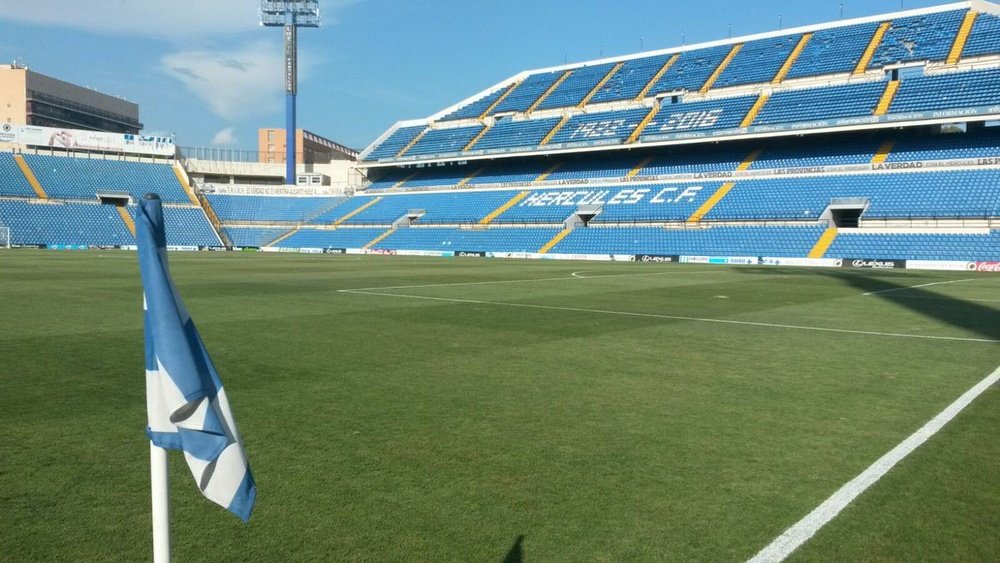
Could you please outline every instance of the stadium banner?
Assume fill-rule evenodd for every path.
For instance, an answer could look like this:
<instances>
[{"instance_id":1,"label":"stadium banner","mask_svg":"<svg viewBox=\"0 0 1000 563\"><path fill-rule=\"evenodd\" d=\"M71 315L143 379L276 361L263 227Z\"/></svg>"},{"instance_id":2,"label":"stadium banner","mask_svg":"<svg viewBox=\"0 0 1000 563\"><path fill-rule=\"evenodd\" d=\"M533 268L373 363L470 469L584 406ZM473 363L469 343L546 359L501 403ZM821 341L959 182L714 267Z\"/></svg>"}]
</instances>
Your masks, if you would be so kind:
<instances>
[{"instance_id":1,"label":"stadium banner","mask_svg":"<svg viewBox=\"0 0 1000 563\"><path fill-rule=\"evenodd\" d=\"M46 247L51 250L88 250L90 247L87 245L61 244L51 244Z\"/></svg>"},{"instance_id":2,"label":"stadium banner","mask_svg":"<svg viewBox=\"0 0 1000 563\"><path fill-rule=\"evenodd\" d=\"M536 253L520 252L487 252L487 257L492 258L528 259L537 259L545 255Z\"/></svg>"},{"instance_id":3,"label":"stadium banner","mask_svg":"<svg viewBox=\"0 0 1000 563\"><path fill-rule=\"evenodd\" d=\"M975 263L966 261L943 261L921 260L906 260L906 269L923 270L963 271L975 268Z\"/></svg>"},{"instance_id":4,"label":"stadium banner","mask_svg":"<svg viewBox=\"0 0 1000 563\"><path fill-rule=\"evenodd\" d=\"M842 260L830 258L806 258L784 257L762 257L759 263L763 265L776 266L816 267L842 267Z\"/></svg>"},{"instance_id":5,"label":"stadium banner","mask_svg":"<svg viewBox=\"0 0 1000 563\"><path fill-rule=\"evenodd\" d=\"M453 255L456 257L485 257L487 252L482 251L454 251Z\"/></svg>"},{"instance_id":6,"label":"stadium banner","mask_svg":"<svg viewBox=\"0 0 1000 563\"><path fill-rule=\"evenodd\" d=\"M168 251L198 251L200 247L191 245L167 245L166 247Z\"/></svg>"},{"instance_id":7,"label":"stadium banner","mask_svg":"<svg viewBox=\"0 0 1000 563\"><path fill-rule=\"evenodd\" d=\"M329 254L346 254L346 249L344 248L324 248L322 253Z\"/></svg>"},{"instance_id":8,"label":"stadium banner","mask_svg":"<svg viewBox=\"0 0 1000 563\"><path fill-rule=\"evenodd\" d=\"M398 254L397 250L393 249L363 249L363 254L380 255L396 255Z\"/></svg>"},{"instance_id":9,"label":"stadium banner","mask_svg":"<svg viewBox=\"0 0 1000 563\"><path fill-rule=\"evenodd\" d=\"M115 133L34 126L15 126L4 132L0 138L0 142L6 142L28 146L47 147L70 150L92 150L173 157L177 150L171 137Z\"/></svg>"},{"instance_id":10,"label":"stadium banner","mask_svg":"<svg viewBox=\"0 0 1000 563\"><path fill-rule=\"evenodd\" d=\"M677 255L644 254L643 254L639 254L632 257L632 261L652 263L674 263L678 262L680 257Z\"/></svg>"},{"instance_id":11,"label":"stadium banner","mask_svg":"<svg viewBox=\"0 0 1000 563\"><path fill-rule=\"evenodd\" d=\"M218 184L208 183L202 185L200 192L208 194L231 195L274 195L284 197L307 196L320 196L327 195L334 196L343 195L343 191L337 188L325 186L315 187L289 186L253 185L235 184Z\"/></svg>"},{"instance_id":12,"label":"stadium banner","mask_svg":"<svg viewBox=\"0 0 1000 563\"><path fill-rule=\"evenodd\" d=\"M703 264L736 265L757 265L760 261L759 257L724 257L702 256L680 256L680 263Z\"/></svg>"},{"instance_id":13,"label":"stadium banner","mask_svg":"<svg viewBox=\"0 0 1000 563\"><path fill-rule=\"evenodd\" d=\"M907 260L886 259L854 258L856 259L843 259L842 263L842 267L846 268L865 269L903 269L907 267Z\"/></svg>"},{"instance_id":14,"label":"stadium banner","mask_svg":"<svg viewBox=\"0 0 1000 563\"><path fill-rule=\"evenodd\" d=\"M556 260L598 261L630 261L631 255L588 254L572 254L548 253L538 255L541 259Z\"/></svg>"},{"instance_id":15,"label":"stadium banner","mask_svg":"<svg viewBox=\"0 0 1000 563\"><path fill-rule=\"evenodd\" d=\"M969 264L968 269L973 271L982 272L1000 273L1000 262L992 261L978 261Z\"/></svg>"},{"instance_id":16,"label":"stadium banner","mask_svg":"<svg viewBox=\"0 0 1000 563\"><path fill-rule=\"evenodd\" d=\"M308 254L320 254L324 253L324 248L298 248L299 253Z\"/></svg>"},{"instance_id":17,"label":"stadium banner","mask_svg":"<svg viewBox=\"0 0 1000 563\"><path fill-rule=\"evenodd\" d=\"M404 256L442 257L450 257L454 256L454 252L450 251L436 251L414 250L390 250L374 249L369 252L375 254L388 254Z\"/></svg>"}]
</instances>

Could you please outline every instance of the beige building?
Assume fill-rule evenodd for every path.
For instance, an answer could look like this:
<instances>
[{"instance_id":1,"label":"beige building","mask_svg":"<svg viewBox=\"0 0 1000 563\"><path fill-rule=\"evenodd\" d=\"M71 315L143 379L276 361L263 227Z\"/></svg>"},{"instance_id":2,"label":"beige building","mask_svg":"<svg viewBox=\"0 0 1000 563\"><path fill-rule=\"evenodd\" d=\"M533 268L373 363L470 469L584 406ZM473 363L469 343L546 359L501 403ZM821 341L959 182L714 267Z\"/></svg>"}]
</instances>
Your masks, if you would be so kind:
<instances>
[{"instance_id":1,"label":"beige building","mask_svg":"<svg viewBox=\"0 0 1000 563\"><path fill-rule=\"evenodd\" d=\"M296 129L296 160L298 164L323 164L335 161L356 161L359 153L355 150L315 134L303 129ZM285 129L263 128L258 130L258 143L259 163L285 163L286 157Z\"/></svg>"},{"instance_id":2,"label":"beige building","mask_svg":"<svg viewBox=\"0 0 1000 563\"><path fill-rule=\"evenodd\" d=\"M143 126L139 119L139 109L138 104L34 72L23 66L8 64L0 66L0 123L16 125L28 125L121 133L138 133Z\"/></svg>"}]
</instances>

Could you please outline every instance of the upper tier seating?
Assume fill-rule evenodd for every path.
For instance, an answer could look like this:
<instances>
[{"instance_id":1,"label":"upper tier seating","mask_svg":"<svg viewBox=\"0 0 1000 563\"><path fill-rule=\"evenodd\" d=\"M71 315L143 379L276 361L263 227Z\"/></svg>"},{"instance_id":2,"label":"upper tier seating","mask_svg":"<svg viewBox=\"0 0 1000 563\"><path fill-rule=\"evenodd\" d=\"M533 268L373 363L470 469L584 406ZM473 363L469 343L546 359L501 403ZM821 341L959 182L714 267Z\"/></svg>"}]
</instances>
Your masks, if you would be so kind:
<instances>
[{"instance_id":1,"label":"upper tier seating","mask_svg":"<svg viewBox=\"0 0 1000 563\"><path fill-rule=\"evenodd\" d=\"M368 159L375 160L394 157L427 127L423 125L400 127L395 131L367 156Z\"/></svg>"},{"instance_id":2,"label":"upper tier seating","mask_svg":"<svg viewBox=\"0 0 1000 563\"><path fill-rule=\"evenodd\" d=\"M743 44L740 50L721 74L713 87L718 88L748 84L769 82L774 79L780 69L799 41L801 35L787 35L787 36L756 40Z\"/></svg>"},{"instance_id":3,"label":"upper tier seating","mask_svg":"<svg viewBox=\"0 0 1000 563\"><path fill-rule=\"evenodd\" d=\"M319 196L305 197L245 195L205 194L208 200L218 217L223 221L280 222L306 222L345 201L344 197Z\"/></svg>"},{"instance_id":4,"label":"upper tier seating","mask_svg":"<svg viewBox=\"0 0 1000 563\"><path fill-rule=\"evenodd\" d=\"M639 108L616 111L592 113L575 115L560 129L550 141L549 145L558 145L568 143L595 144L612 143L621 143L627 138L649 112L649 108Z\"/></svg>"},{"instance_id":5,"label":"upper tier seating","mask_svg":"<svg viewBox=\"0 0 1000 563\"><path fill-rule=\"evenodd\" d=\"M879 25L873 22L830 29L816 31L792 66L786 78L790 79L829 74L852 72L856 67Z\"/></svg>"},{"instance_id":6,"label":"upper tier seating","mask_svg":"<svg viewBox=\"0 0 1000 563\"><path fill-rule=\"evenodd\" d=\"M903 113L913 111L927 111L957 108L970 108L997 105L1000 100L1000 67L991 69L943 73L926 76L907 77L902 80L898 91L890 107L890 113Z\"/></svg>"},{"instance_id":7,"label":"upper tier seating","mask_svg":"<svg viewBox=\"0 0 1000 563\"><path fill-rule=\"evenodd\" d=\"M606 63L573 69L571 74L538 105L538 110L577 106L586 96L614 67L616 63Z\"/></svg>"},{"instance_id":8,"label":"upper tier seating","mask_svg":"<svg viewBox=\"0 0 1000 563\"><path fill-rule=\"evenodd\" d=\"M952 50L968 9L949 10L746 41L601 62L567 69L530 73L517 84L505 84L449 113L442 121L482 117L487 112L503 117L468 149L471 156L503 152L537 152L542 145L557 150L590 144L621 144L629 140L644 117L642 99L656 98L661 105L654 119L640 130L638 142L647 143L746 133L738 127L746 123L750 133L768 132L767 126L783 125L782 131L858 124L860 118L901 121L910 118L884 115L961 108L975 104L988 108L1000 96L999 71L983 70L936 74L922 79L901 71L900 89L893 99L896 84L878 78L878 69L898 63L930 61L938 72ZM366 156L367 161L393 157L424 130L423 137L402 155L407 161L430 156L457 157L482 130L478 124L447 130L431 124L432 129L402 128ZM1000 16L978 12L964 48L964 58L1000 53ZM783 85L793 79L845 74L869 70L847 84L816 86L822 81L793 81L793 91ZM743 86L743 96L705 100L702 91L713 98L720 89ZM600 105L601 115L588 111L592 105L623 101L611 111ZM541 120L523 118L528 111L551 111ZM570 118L560 126L553 123L557 108ZM879 105L879 101L892 102L888 109ZM374 189L391 187L381 182Z\"/></svg>"},{"instance_id":9,"label":"upper tier seating","mask_svg":"<svg viewBox=\"0 0 1000 563\"><path fill-rule=\"evenodd\" d=\"M885 82L867 82L857 84L775 92L764 106L754 123L756 125L800 122L862 116L871 116L886 86Z\"/></svg>"},{"instance_id":10,"label":"upper tier seating","mask_svg":"<svg viewBox=\"0 0 1000 563\"><path fill-rule=\"evenodd\" d=\"M465 105L441 118L441 121L457 120L464 119L477 118L483 115L489 107L505 93L508 88L500 88Z\"/></svg>"},{"instance_id":11,"label":"upper tier seating","mask_svg":"<svg viewBox=\"0 0 1000 563\"><path fill-rule=\"evenodd\" d=\"M984 13L980 13L975 21L970 35L967 40L962 53L963 58L980 56L1000 53L1000 16Z\"/></svg>"},{"instance_id":12,"label":"upper tier seating","mask_svg":"<svg viewBox=\"0 0 1000 563\"><path fill-rule=\"evenodd\" d=\"M531 148L538 146L544 138L562 118L556 117L521 120L515 120L511 117L500 118L471 148L472 151L498 149Z\"/></svg>"},{"instance_id":13,"label":"upper tier seating","mask_svg":"<svg viewBox=\"0 0 1000 563\"><path fill-rule=\"evenodd\" d=\"M29 154L23 154L25 160L49 197L71 199L94 199L97 192L124 192L129 194L138 202L147 193L156 192L164 202L190 203L190 199L181 186L171 166L167 164Z\"/></svg>"},{"instance_id":14,"label":"upper tier seating","mask_svg":"<svg viewBox=\"0 0 1000 563\"><path fill-rule=\"evenodd\" d=\"M415 144L406 152L404 156L427 155L433 155L459 152L483 129L483 125L476 125L441 129L431 129Z\"/></svg>"},{"instance_id":15,"label":"upper tier seating","mask_svg":"<svg viewBox=\"0 0 1000 563\"><path fill-rule=\"evenodd\" d=\"M642 90L663 66L670 60L672 55L667 54L633 59L625 61L621 69L610 78L601 88L590 101L591 104L606 102L636 99Z\"/></svg>"},{"instance_id":16,"label":"upper tier seating","mask_svg":"<svg viewBox=\"0 0 1000 563\"><path fill-rule=\"evenodd\" d=\"M962 10L951 11L901 18L892 21L872 59L869 68L876 68L895 63L926 60L933 61L942 60L947 57L966 12Z\"/></svg>"},{"instance_id":17,"label":"upper tier seating","mask_svg":"<svg viewBox=\"0 0 1000 563\"><path fill-rule=\"evenodd\" d=\"M716 70L733 47L727 45L682 52L677 60L648 92L648 96L682 90L691 91L697 91L705 84L712 73Z\"/></svg>"},{"instance_id":18,"label":"upper tier seating","mask_svg":"<svg viewBox=\"0 0 1000 563\"><path fill-rule=\"evenodd\" d=\"M552 72L529 75L499 104L494 108L493 113L499 113L513 111L523 112L529 109L552 84L562 76L563 71Z\"/></svg>"},{"instance_id":19,"label":"upper tier seating","mask_svg":"<svg viewBox=\"0 0 1000 563\"><path fill-rule=\"evenodd\" d=\"M739 127L746 114L757 100L757 96L751 95L705 101L671 104L664 101L659 111L652 121L645 128L640 138L642 140L654 140L663 135L686 133L700 133L708 131Z\"/></svg>"},{"instance_id":20,"label":"upper tier seating","mask_svg":"<svg viewBox=\"0 0 1000 563\"><path fill-rule=\"evenodd\" d=\"M0 194L7 195L30 197L36 197L36 194L15 161L12 153L0 153Z\"/></svg>"}]
</instances>

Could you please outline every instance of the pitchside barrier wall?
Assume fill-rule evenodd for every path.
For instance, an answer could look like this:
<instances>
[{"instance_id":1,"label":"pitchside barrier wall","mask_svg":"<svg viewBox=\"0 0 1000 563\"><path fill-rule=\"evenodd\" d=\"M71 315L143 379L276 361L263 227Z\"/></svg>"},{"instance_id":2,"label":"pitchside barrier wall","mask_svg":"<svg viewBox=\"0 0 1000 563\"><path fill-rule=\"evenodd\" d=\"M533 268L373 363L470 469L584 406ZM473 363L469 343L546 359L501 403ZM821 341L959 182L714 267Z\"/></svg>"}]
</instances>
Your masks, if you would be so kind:
<instances>
[{"instance_id":1,"label":"pitchside barrier wall","mask_svg":"<svg viewBox=\"0 0 1000 563\"><path fill-rule=\"evenodd\" d=\"M379 255L435 257L469 257L511 259L529 259L694 264L783 266L891 270L905 269L914 270L967 271L1000 273L1000 261L942 261L865 258L818 258L747 256L701 256L642 254L573 254L513 252L399 250L387 249L332 248L236 247L229 249L223 247L167 246L168 251L242 251L272 253ZM12 245L12 248L29 248L59 250L117 249L136 251L135 245L112 246L59 245Z\"/></svg>"}]
</instances>

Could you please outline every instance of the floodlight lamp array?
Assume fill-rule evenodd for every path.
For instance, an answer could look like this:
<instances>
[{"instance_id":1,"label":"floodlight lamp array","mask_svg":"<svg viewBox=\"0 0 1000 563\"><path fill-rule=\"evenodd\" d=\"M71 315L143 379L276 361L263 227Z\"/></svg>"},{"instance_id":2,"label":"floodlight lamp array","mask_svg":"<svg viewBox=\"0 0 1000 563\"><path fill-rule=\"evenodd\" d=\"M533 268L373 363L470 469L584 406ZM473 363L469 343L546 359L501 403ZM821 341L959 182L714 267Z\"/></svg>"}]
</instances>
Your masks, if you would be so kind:
<instances>
[{"instance_id":1,"label":"floodlight lamp array","mask_svg":"<svg viewBox=\"0 0 1000 563\"><path fill-rule=\"evenodd\" d=\"M261 0L259 12L260 25L265 26L283 26L290 23L297 27L320 27L320 12L318 0ZM291 14L291 21L286 17Z\"/></svg>"}]
</instances>

